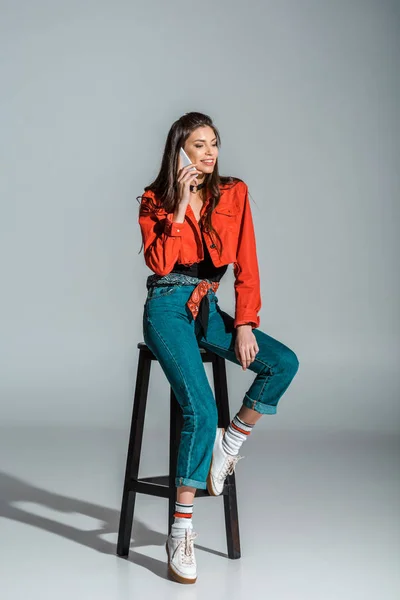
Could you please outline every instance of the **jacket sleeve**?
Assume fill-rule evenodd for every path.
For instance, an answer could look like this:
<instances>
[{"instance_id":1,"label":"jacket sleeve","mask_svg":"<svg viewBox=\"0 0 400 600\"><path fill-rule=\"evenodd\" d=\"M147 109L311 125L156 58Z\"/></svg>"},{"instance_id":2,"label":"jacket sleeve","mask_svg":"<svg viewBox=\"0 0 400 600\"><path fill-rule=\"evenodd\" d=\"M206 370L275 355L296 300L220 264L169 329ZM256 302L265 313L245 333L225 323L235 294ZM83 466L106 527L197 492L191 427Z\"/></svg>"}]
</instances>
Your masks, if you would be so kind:
<instances>
[{"instance_id":1,"label":"jacket sleeve","mask_svg":"<svg viewBox=\"0 0 400 600\"><path fill-rule=\"evenodd\" d=\"M255 234L248 192L248 186L244 183L244 203L240 226L236 259L233 266L235 280L234 284L236 304L235 311L234 328L241 324L251 323L253 328L260 326L260 320L258 313L262 305L261 297L259 269L257 254Z\"/></svg>"},{"instance_id":2,"label":"jacket sleeve","mask_svg":"<svg viewBox=\"0 0 400 600\"><path fill-rule=\"evenodd\" d=\"M140 226L144 249L144 256L146 265L155 273L162 276L171 272L178 258L184 232L188 225L185 219L184 223L173 222L173 213L164 213L160 214L152 208L147 197L154 199L154 194L148 191L143 194L139 210L139 216L138 221Z\"/></svg>"}]
</instances>

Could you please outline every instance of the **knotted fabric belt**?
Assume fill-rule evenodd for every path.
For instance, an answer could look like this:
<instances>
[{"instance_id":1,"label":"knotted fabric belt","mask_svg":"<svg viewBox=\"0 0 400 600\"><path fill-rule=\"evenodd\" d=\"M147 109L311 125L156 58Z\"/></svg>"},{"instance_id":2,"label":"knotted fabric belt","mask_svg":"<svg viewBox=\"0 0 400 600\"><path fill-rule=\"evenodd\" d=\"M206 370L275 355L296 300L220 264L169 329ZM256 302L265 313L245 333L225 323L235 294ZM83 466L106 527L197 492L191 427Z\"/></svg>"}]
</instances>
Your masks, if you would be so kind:
<instances>
[{"instance_id":1,"label":"knotted fabric belt","mask_svg":"<svg viewBox=\"0 0 400 600\"><path fill-rule=\"evenodd\" d=\"M211 288L215 293L219 286L219 281L210 282L206 280L201 280L195 288L186 304L191 312L195 321L197 318L202 328L204 337L206 337L208 327L209 315L209 298L206 292Z\"/></svg>"}]
</instances>

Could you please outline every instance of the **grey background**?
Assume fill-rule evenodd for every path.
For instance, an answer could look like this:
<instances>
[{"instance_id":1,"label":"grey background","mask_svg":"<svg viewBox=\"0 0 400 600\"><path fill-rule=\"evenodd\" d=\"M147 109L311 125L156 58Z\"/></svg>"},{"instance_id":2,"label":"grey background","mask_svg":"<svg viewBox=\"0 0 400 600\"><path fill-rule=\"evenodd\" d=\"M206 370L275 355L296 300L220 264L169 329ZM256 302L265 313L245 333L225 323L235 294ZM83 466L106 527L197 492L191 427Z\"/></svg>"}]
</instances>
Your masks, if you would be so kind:
<instances>
[{"instance_id":1,"label":"grey background","mask_svg":"<svg viewBox=\"0 0 400 600\"><path fill-rule=\"evenodd\" d=\"M106 523L107 540L115 542L142 322L146 277L152 272L144 265L136 198L157 174L169 125L186 111L197 110L210 115L221 132L220 171L246 180L251 194L262 285L261 329L291 347L300 359L299 373L280 402L276 416L261 419L244 452L249 457L238 478L244 557L240 564L201 552L203 593L210 593L206 557L222 572L224 582L234 581L229 598L247 597L249 581L272 598L344 598L344 588L352 599L398 598L398 484L399 376L399 295L400 2L385 0L300 0L234 2L133 2L113 0L11 2L0 0L1 286L0 387L2 479L2 538L10 541L1 562L6 568L2 585L12 588L6 598L44 598L41 582L49 586L48 565L53 563L54 590L60 591L57 573L61 573L64 593L95 596L94 581L107 598L129 598L144 571L160 593L158 574L164 569L165 504L142 497L138 502L137 545L156 545L153 563L135 551L135 575L119 562L114 575L96 530ZM161 368L153 366L146 426L144 471L161 474L167 465L168 390ZM196 508L203 546L224 545L223 520L212 521L206 500ZM255 374L228 363L231 410L237 409ZM221 307L234 314L232 266L218 289ZM253 519L254 501L261 502L264 527ZM59 559L65 558L64 571L54 570ZM269 577L256 580L266 566ZM28 569L30 578L17 577Z\"/></svg>"},{"instance_id":2,"label":"grey background","mask_svg":"<svg viewBox=\"0 0 400 600\"><path fill-rule=\"evenodd\" d=\"M172 122L186 111L197 110L210 114L221 131L220 173L237 175L249 184L256 229L262 285L261 329L295 349L302 367L281 405L273 427L398 430L399 296L398 255L399 199L399 3L395 2L307 1L203 3L55 2L18 3L2 2L1 207L1 375L2 419L10 423L86 423L121 427L129 416L137 356L136 343L142 340L141 319L148 269L144 264L135 198L158 172L165 137ZM236 406L250 384L253 374L230 364L229 376ZM229 312L234 310L232 266L220 289L221 306Z\"/></svg>"}]
</instances>

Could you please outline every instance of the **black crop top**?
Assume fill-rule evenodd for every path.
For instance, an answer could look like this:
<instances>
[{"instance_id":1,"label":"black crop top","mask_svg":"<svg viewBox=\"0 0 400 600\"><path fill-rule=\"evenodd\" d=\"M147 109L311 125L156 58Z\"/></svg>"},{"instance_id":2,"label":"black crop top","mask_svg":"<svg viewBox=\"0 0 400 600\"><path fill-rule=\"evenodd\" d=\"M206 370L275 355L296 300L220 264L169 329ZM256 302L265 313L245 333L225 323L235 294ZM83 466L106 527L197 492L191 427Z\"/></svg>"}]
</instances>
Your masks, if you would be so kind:
<instances>
[{"instance_id":1,"label":"black crop top","mask_svg":"<svg viewBox=\"0 0 400 600\"><path fill-rule=\"evenodd\" d=\"M203 245L204 255L204 259L201 261L188 266L176 262L172 270L173 273L183 273L187 275L201 279L208 279L211 281L220 281L223 276L228 269L228 265L217 267L213 264L207 245L205 241L202 229L201 230L201 234Z\"/></svg>"}]
</instances>

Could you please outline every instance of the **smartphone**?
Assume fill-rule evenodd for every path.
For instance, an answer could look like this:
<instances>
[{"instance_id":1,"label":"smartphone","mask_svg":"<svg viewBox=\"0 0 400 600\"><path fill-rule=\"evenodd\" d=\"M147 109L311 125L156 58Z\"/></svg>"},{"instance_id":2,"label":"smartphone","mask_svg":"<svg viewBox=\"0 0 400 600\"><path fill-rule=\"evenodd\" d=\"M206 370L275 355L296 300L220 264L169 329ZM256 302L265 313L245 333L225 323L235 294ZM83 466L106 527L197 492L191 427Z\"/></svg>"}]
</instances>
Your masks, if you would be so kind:
<instances>
[{"instance_id":1,"label":"smartphone","mask_svg":"<svg viewBox=\"0 0 400 600\"><path fill-rule=\"evenodd\" d=\"M182 147L180 149L180 155L182 163L182 167L192 164L192 163L188 156ZM196 170L196 166L189 170L191 171Z\"/></svg>"}]
</instances>

